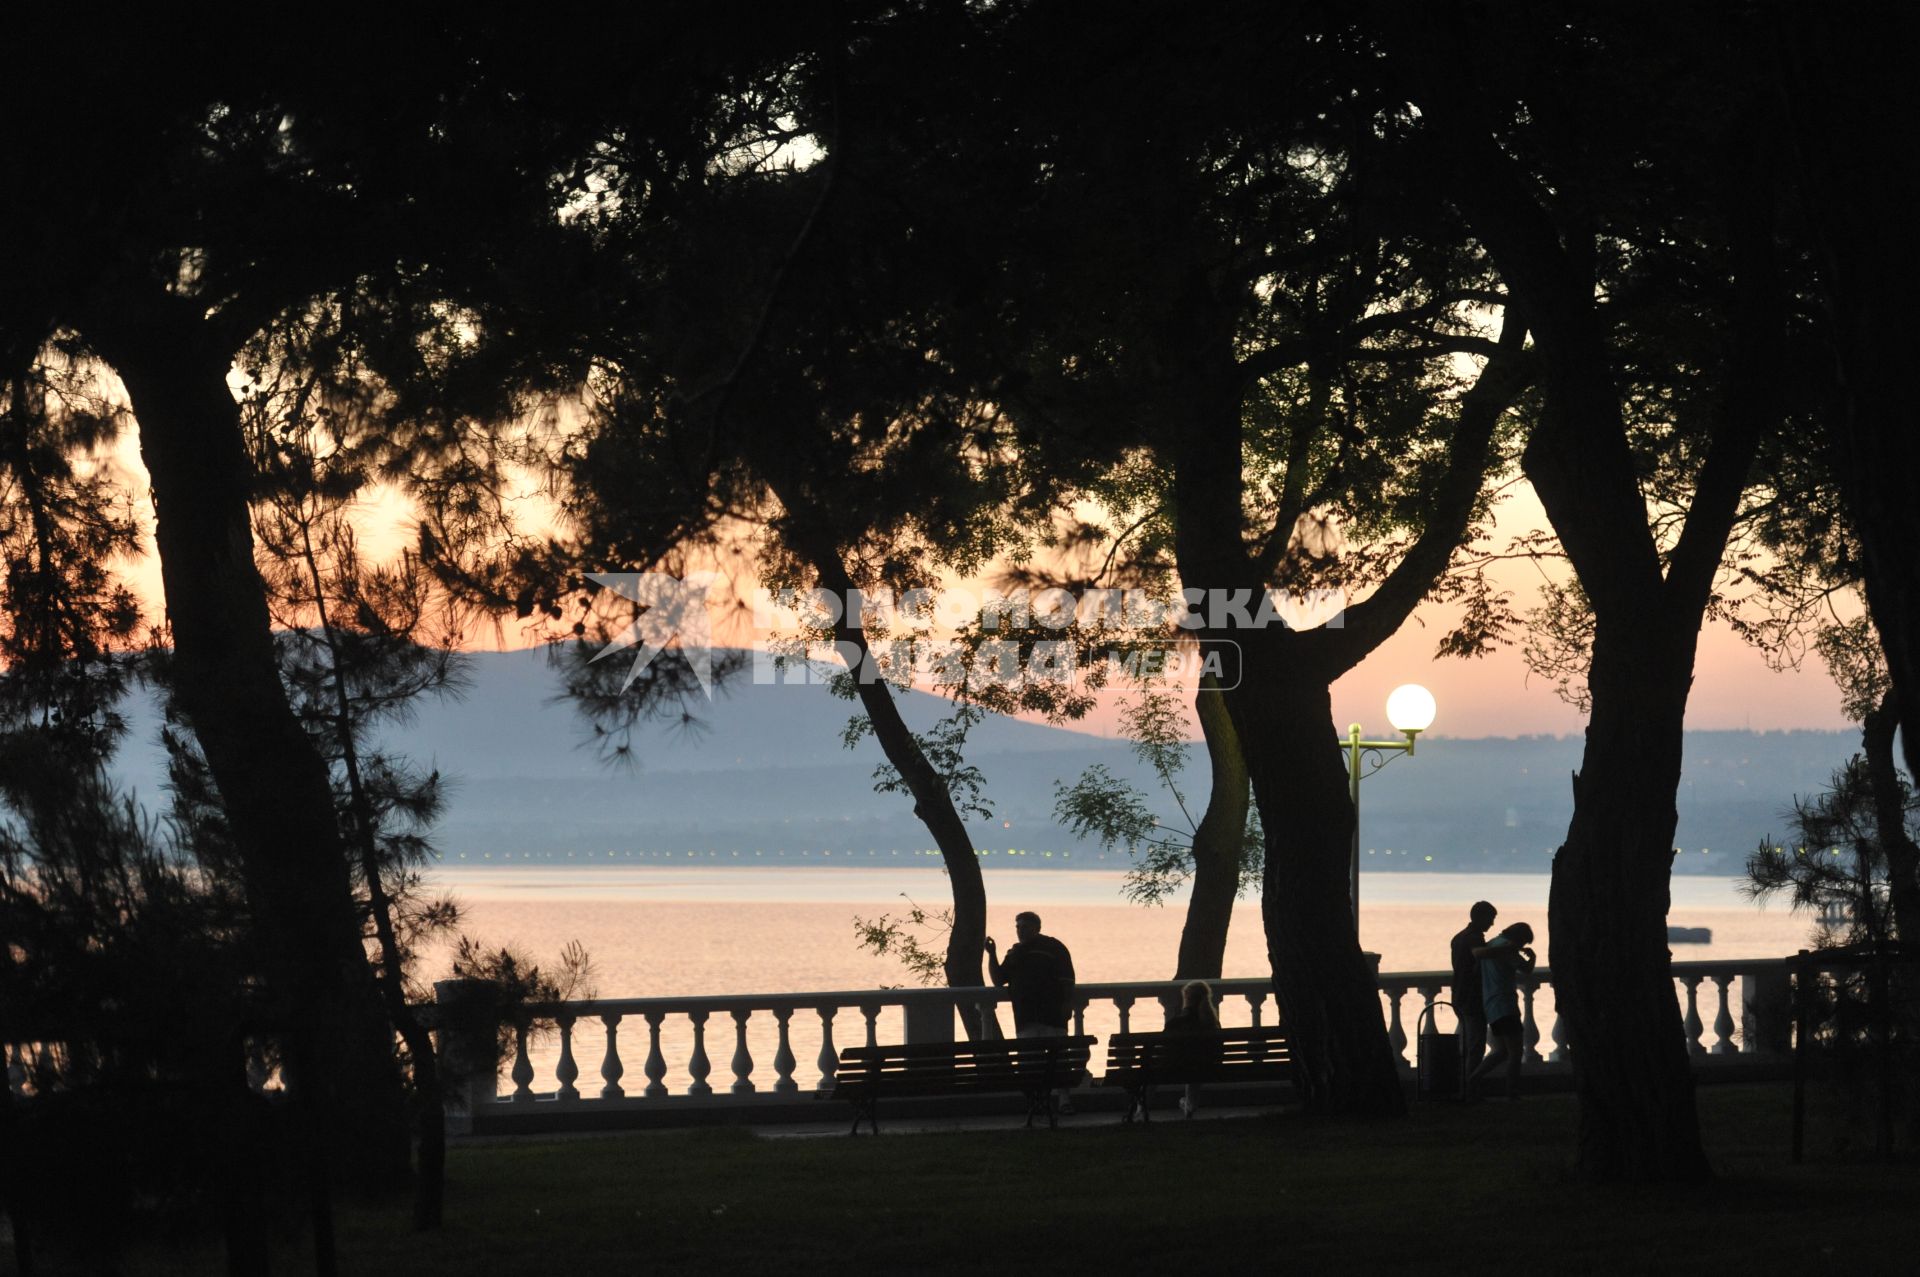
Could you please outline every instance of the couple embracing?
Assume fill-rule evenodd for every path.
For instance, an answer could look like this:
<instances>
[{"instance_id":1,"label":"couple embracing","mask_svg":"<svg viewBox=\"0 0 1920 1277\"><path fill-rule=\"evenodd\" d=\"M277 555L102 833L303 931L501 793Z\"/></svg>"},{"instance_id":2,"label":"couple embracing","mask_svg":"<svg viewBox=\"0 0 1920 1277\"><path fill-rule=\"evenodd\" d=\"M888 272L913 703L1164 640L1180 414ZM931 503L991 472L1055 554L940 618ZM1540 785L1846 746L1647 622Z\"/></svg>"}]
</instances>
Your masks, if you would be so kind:
<instances>
[{"instance_id":1,"label":"couple embracing","mask_svg":"<svg viewBox=\"0 0 1920 1277\"><path fill-rule=\"evenodd\" d=\"M1478 1078L1504 1068L1507 1098L1518 1099L1518 1081L1524 1051L1517 979L1532 972L1536 964L1531 926L1524 922L1513 923L1489 940L1488 933L1497 917L1496 907L1482 900L1471 907L1469 924L1453 937L1451 944L1454 1008L1460 1022L1459 1033L1462 1064L1462 1098L1473 1099Z\"/></svg>"}]
</instances>

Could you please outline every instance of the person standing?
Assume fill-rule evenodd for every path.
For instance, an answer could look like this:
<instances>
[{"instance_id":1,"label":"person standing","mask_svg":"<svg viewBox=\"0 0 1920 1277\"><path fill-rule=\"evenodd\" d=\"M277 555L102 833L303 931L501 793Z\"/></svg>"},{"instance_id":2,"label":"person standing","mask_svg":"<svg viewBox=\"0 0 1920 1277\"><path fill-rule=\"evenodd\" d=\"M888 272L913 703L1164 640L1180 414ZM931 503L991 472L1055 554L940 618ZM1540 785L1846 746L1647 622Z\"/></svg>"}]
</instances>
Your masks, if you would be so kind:
<instances>
[{"instance_id":1,"label":"person standing","mask_svg":"<svg viewBox=\"0 0 1920 1277\"><path fill-rule=\"evenodd\" d=\"M1531 945L1534 935L1529 925L1520 921L1507 927L1487 945L1473 951L1479 961L1483 1003L1492 1050L1468 1078L1469 1098L1479 1077L1505 1065L1508 1100L1518 1100L1518 1083L1524 1053L1517 985L1518 977L1532 972L1536 961Z\"/></svg>"},{"instance_id":2,"label":"person standing","mask_svg":"<svg viewBox=\"0 0 1920 1277\"><path fill-rule=\"evenodd\" d=\"M1042 933L1040 916L1028 910L1015 916L1016 941L1002 960L993 936L985 937L989 976L995 985L1009 987L1017 1038L1067 1037L1073 1002L1075 975L1069 950L1060 940ZM1066 1087L1055 1091L1056 1110L1065 1115L1075 1111Z\"/></svg>"},{"instance_id":3,"label":"person standing","mask_svg":"<svg viewBox=\"0 0 1920 1277\"><path fill-rule=\"evenodd\" d=\"M1019 1038L1065 1036L1070 1022L1075 975L1070 952L1062 942L1041 932L1041 918L1034 912L1023 912L1015 916L1017 940L1002 960L992 935L985 938L989 975L995 985L1010 988L1016 1034Z\"/></svg>"},{"instance_id":4,"label":"person standing","mask_svg":"<svg viewBox=\"0 0 1920 1277\"><path fill-rule=\"evenodd\" d=\"M1469 1079L1484 1057L1487 1044L1487 1022L1482 994L1482 978L1474 952L1487 944L1487 935L1497 917L1497 909L1486 900L1471 905L1469 924L1453 936L1450 945L1452 973L1452 1006L1457 1018L1460 1053L1460 1093L1463 1097L1469 1093Z\"/></svg>"}]
</instances>

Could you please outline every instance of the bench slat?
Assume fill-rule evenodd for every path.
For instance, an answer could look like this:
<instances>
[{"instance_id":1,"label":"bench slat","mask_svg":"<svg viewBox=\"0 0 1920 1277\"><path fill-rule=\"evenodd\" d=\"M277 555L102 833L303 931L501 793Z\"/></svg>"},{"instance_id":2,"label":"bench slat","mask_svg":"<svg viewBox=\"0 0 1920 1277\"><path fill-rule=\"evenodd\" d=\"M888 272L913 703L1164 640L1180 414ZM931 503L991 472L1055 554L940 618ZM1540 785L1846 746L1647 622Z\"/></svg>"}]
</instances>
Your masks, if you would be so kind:
<instances>
[{"instance_id":1,"label":"bench slat","mask_svg":"<svg viewBox=\"0 0 1920 1277\"><path fill-rule=\"evenodd\" d=\"M1284 1030L1277 1027L1200 1032L1182 1031L1114 1035L1110 1040L1104 1083L1137 1088L1169 1083L1264 1079L1289 1075L1292 1059Z\"/></svg>"},{"instance_id":2,"label":"bench slat","mask_svg":"<svg viewBox=\"0 0 1920 1277\"><path fill-rule=\"evenodd\" d=\"M947 1092L1029 1091L1073 1084L1084 1075L1096 1041L1092 1036L946 1043L897 1044L846 1047L840 1054L833 1095L838 1098L937 1094Z\"/></svg>"}]
</instances>

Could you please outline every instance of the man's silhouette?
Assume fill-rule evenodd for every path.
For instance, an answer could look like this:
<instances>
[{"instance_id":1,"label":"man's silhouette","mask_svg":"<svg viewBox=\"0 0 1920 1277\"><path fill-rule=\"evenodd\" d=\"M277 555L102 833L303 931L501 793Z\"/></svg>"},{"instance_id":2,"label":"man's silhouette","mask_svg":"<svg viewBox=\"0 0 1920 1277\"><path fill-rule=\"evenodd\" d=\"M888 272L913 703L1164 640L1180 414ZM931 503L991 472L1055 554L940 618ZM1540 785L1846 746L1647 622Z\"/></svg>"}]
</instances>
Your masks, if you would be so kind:
<instances>
[{"instance_id":1,"label":"man's silhouette","mask_svg":"<svg viewBox=\"0 0 1920 1277\"><path fill-rule=\"evenodd\" d=\"M994 985L1010 987L1017 1038L1065 1036L1070 1022L1075 975L1070 954L1063 942L1041 933L1041 920L1036 913L1022 912L1015 917L1017 940L1003 959L999 958L996 941L990 936L985 939L989 973Z\"/></svg>"},{"instance_id":2,"label":"man's silhouette","mask_svg":"<svg viewBox=\"0 0 1920 1277\"><path fill-rule=\"evenodd\" d=\"M1042 933L1040 916L1030 911L1015 915L1017 941L1001 961L994 938L985 937L989 974L995 985L1010 987L1017 1038L1067 1037L1072 1010L1075 975L1069 950L1061 941ZM1058 1113L1069 1114L1075 1112L1067 1087L1058 1087L1053 1096Z\"/></svg>"},{"instance_id":3,"label":"man's silhouette","mask_svg":"<svg viewBox=\"0 0 1920 1277\"><path fill-rule=\"evenodd\" d=\"M1453 973L1452 1004L1459 1023L1458 1033L1461 1056L1461 1094L1467 1094L1467 1080L1482 1061L1487 1049L1487 1022L1482 995L1482 979L1475 950L1487 944L1487 935L1497 916L1496 908L1489 902L1479 901L1471 907L1469 924L1451 939L1451 962Z\"/></svg>"}]
</instances>

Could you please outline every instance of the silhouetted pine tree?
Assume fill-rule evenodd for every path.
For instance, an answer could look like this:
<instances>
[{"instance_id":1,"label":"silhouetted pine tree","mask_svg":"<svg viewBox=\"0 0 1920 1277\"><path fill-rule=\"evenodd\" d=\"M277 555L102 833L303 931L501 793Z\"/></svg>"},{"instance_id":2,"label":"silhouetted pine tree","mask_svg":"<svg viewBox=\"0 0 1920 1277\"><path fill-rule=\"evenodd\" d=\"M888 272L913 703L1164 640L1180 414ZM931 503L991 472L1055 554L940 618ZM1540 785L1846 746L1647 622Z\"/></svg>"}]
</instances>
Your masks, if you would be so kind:
<instances>
[{"instance_id":1,"label":"silhouetted pine tree","mask_svg":"<svg viewBox=\"0 0 1920 1277\"><path fill-rule=\"evenodd\" d=\"M138 548L127 499L116 495L104 459L120 415L88 368L59 338L10 349L0 392L0 888L0 1042L12 1055L10 1078L31 1096L22 1107L6 1086L0 1193L12 1217L17 1263L30 1273L39 1240L61 1261L103 1271L144 1217L213 1215L225 1226L233 1271L263 1271L271 1202L285 1195L284 1159L264 1104L249 1086L248 1057L283 1026L255 994L261 963L253 917L236 878L199 857L202 829L149 819L106 780L105 767L125 729L116 708L136 675L139 607L113 571L113 560Z\"/></svg>"}]
</instances>

